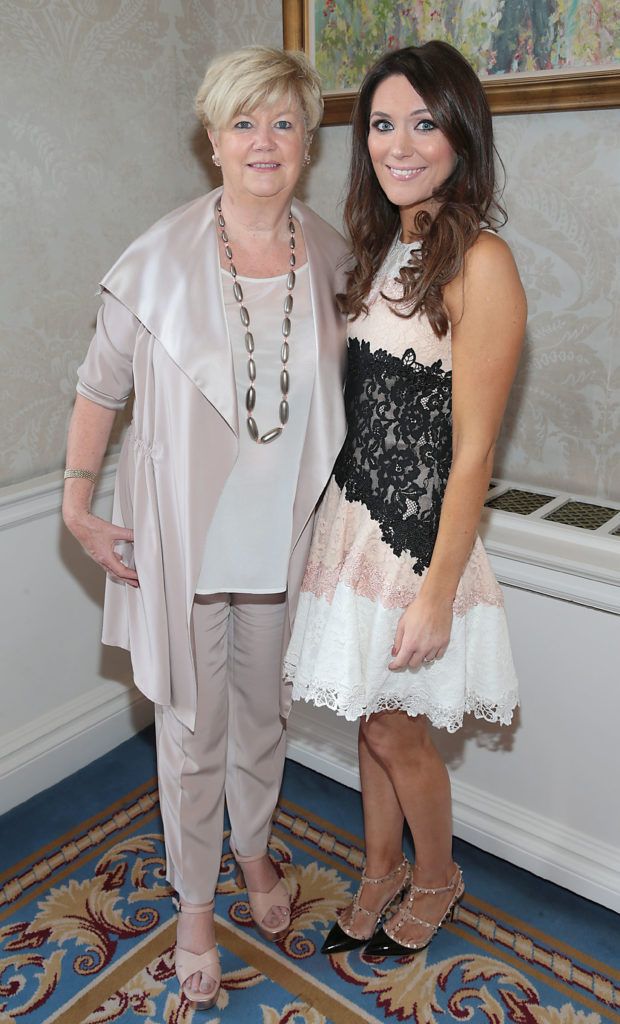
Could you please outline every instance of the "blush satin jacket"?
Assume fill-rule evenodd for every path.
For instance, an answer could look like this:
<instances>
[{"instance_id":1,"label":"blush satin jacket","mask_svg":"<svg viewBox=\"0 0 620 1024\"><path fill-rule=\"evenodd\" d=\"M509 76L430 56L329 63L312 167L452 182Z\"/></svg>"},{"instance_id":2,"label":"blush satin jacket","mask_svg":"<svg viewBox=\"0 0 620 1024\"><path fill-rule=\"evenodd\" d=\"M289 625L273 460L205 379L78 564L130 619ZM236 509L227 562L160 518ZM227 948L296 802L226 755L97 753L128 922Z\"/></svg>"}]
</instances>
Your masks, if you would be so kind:
<instances>
[{"instance_id":1,"label":"blush satin jacket","mask_svg":"<svg viewBox=\"0 0 620 1024\"><path fill-rule=\"evenodd\" d=\"M133 418L119 457L112 521L134 530L133 551L127 552L139 575L139 589L107 578L102 642L130 650L136 686L153 702L172 706L179 719L193 730L196 704L196 679L191 642L191 613L207 531L225 481L237 458L240 423L231 350L221 294L219 258L214 209L220 188L168 214L131 244L100 283L104 299L93 340L79 372L78 393L107 408L121 408L134 390ZM327 482L346 433L342 393L346 356L346 320L336 306L335 294L344 288L347 245L338 233L304 204L293 202L292 209L302 228L307 253L314 317L317 358L310 408L296 491L288 575L288 640L311 537L313 511ZM282 682L280 714L286 718L290 710L290 686Z\"/></svg>"}]
</instances>

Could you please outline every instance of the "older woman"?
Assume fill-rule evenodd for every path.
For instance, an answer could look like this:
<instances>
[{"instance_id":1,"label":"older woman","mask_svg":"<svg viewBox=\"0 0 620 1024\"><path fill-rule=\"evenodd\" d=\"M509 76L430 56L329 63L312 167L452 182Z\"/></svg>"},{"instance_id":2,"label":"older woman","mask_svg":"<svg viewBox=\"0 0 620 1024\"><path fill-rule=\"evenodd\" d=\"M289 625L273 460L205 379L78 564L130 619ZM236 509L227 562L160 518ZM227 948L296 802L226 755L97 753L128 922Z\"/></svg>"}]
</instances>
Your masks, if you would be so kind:
<instances>
[{"instance_id":1,"label":"older woman","mask_svg":"<svg viewBox=\"0 0 620 1024\"><path fill-rule=\"evenodd\" d=\"M280 939L290 925L289 897L266 851L281 780L291 691L281 683L281 655L288 638L310 540L313 512L345 436L342 396L346 326L333 297L343 286L344 241L332 228L292 197L323 109L318 78L302 55L251 46L211 64L197 96L197 111L208 132L224 186L167 215L130 246L104 278L96 333L79 373L78 394L69 432L64 511L65 524L107 573L103 641L130 649L136 684L156 705L158 765L169 880L179 895L176 965L182 990L191 1001L212 1005L219 994L220 970L213 928L213 900L220 864L225 799L231 823L231 848L245 876L253 919L265 938ZM90 513L90 498L116 413L134 390L134 416L120 455L112 523Z\"/></svg>"}]
</instances>

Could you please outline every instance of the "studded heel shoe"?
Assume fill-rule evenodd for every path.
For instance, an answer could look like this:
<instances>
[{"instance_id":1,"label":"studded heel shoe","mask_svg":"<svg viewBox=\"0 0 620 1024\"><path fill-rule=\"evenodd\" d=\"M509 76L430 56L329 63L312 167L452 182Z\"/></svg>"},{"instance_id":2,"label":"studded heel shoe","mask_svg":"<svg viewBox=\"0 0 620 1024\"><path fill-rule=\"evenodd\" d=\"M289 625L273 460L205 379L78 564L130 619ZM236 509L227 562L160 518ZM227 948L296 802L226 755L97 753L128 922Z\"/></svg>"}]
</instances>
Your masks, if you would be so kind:
<instances>
[{"instance_id":1,"label":"studded heel shoe","mask_svg":"<svg viewBox=\"0 0 620 1024\"><path fill-rule=\"evenodd\" d=\"M391 956L401 956L426 948L445 921L452 918L456 906L463 896L464 886L461 869L458 865L449 885L432 888L421 887L411 883L408 895L403 901L396 920L392 920L377 931L365 949L367 955L380 957ZM416 897L422 895L434 895L451 892L452 897L440 920L436 922L429 922L417 916L414 911ZM399 935L405 924L410 922L424 926L428 931L428 937L418 942L407 942Z\"/></svg>"},{"instance_id":2,"label":"studded heel shoe","mask_svg":"<svg viewBox=\"0 0 620 1024\"><path fill-rule=\"evenodd\" d=\"M328 954L352 950L366 945L373 937L378 923L383 916L409 886L411 880L410 865L405 857L388 875L377 878L372 878L363 873L357 890L352 902L349 923L346 927L341 924L340 919L333 925L321 948L321 953ZM395 891L389 895L382 906L376 911L370 911L360 905L361 893L364 885L378 885L398 878L400 873L401 877ZM357 913L363 915L370 924L370 931L368 935L355 934L351 927L350 922Z\"/></svg>"}]
</instances>

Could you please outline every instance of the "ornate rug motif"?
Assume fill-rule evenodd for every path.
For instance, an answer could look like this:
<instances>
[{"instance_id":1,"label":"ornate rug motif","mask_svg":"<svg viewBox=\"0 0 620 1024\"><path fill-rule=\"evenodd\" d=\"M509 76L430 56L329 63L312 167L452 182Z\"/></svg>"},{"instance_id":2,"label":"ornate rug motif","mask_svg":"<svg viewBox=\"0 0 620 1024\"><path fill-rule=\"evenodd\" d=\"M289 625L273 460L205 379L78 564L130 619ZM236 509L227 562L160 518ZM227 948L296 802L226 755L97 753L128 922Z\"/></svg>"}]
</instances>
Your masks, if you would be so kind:
<instances>
[{"instance_id":1,"label":"ornate rug motif","mask_svg":"<svg viewBox=\"0 0 620 1024\"><path fill-rule=\"evenodd\" d=\"M277 946L263 941L252 927L245 892L237 889L233 863L226 843L218 887L217 930L224 980L216 1008L196 1012L179 992L173 968L174 916L164 875L164 851L154 779L56 843L27 858L0 877L0 1021L4 1024L106 1024L120 1020L129 1024L173 1024L231 1022L241 1024L350 1024L385 1021L439 1024L450 1021L497 1024L593 1024L617 1020L620 1009L620 973L467 893L452 923L444 927L427 951L398 959L367 959L357 951L328 958L317 953L325 934L354 888L362 861L359 838L285 799L277 810L271 849L292 894L292 930Z\"/></svg>"}]
</instances>

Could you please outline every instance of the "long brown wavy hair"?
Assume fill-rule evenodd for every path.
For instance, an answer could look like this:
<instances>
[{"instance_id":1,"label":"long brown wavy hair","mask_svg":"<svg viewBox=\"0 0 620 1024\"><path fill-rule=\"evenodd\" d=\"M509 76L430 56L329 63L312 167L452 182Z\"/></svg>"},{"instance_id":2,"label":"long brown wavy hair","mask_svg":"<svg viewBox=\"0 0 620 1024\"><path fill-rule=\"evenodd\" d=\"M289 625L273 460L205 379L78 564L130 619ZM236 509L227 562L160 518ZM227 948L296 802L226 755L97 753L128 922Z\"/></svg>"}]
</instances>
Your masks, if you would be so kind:
<instances>
[{"instance_id":1,"label":"long brown wavy hair","mask_svg":"<svg viewBox=\"0 0 620 1024\"><path fill-rule=\"evenodd\" d=\"M465 254L478 237L482 226L499 227L507 218L499 202L495 175L492 118L480 80L464 57L451 44L433 40L421 46L404 48L384 55L366 74L355 104L352 123L352 154L344 219L352 244L355 266L348 276L346 291L339 297L342 308L351 319L368 311L366 300L373 281L401 226L399 207L390 202L378 182L368 150L369 123L373 97L378 84L392 75L403 75L423 99L433 121L443 133L457 156L454 170L432 196L440 205L435 218L425 211L417 212L414 224L422 242L421 254L400 270L403 298L391 302L395 314L407 318L424 311L437 337L445 336L450 325L443 299L443 288L460 273Z\"/></svg>"}]
</instances>

